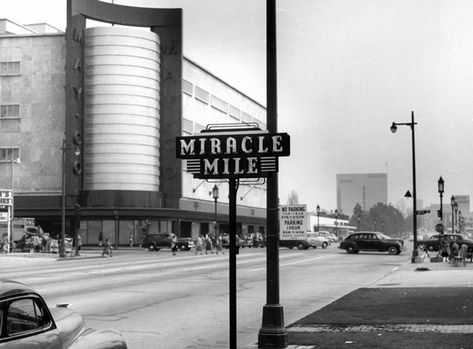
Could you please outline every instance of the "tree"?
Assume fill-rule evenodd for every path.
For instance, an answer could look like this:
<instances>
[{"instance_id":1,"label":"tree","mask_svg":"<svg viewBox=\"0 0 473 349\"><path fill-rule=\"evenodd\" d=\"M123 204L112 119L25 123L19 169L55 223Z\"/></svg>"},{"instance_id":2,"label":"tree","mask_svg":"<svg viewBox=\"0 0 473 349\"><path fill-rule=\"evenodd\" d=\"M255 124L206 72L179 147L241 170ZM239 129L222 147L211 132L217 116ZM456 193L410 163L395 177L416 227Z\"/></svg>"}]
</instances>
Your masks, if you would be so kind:
<instances>
[{"instance_id":1,"label":"tree","mask_svg":"<svg viewBox=\"0 0 473 349\"><path fill-rule=\"evenodd\" d=\"M363 211L360 204L356 204L353 210L353 214L350 220L350 225L358 226L358 218L360 218L360 222L359 224L360 230L377 231L383 232L387 235L394 237L401 236L402 232L404 232L406 228L406 222L409 220L404 218L403 214L397 209L390 205L386 205L382 203L379 203L371 207L368 212Z\"/></svg>"},{"instance_id":2,"label":"tree","mask_svg":"<svg viewBox=\"0 0 473 349\"><path fill-rule=\"evenodd\" d=\"M292 190L289 195L288 198L288 204L291 205L299 204L298 195L294 190Z\"/></svg>"}]
</instances>

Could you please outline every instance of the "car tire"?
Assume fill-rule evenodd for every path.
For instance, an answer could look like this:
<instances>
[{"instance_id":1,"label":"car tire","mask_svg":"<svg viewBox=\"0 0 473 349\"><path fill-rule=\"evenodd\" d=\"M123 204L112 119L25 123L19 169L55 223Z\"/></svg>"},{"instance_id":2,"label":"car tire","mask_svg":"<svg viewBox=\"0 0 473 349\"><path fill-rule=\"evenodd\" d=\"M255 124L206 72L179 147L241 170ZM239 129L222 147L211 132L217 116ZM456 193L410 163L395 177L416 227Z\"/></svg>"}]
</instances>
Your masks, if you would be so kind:
<instances>
[{"instance_id":1,"label":"car tire","mask_svg":"<svg viewBox=\"0 0 473 349\"><path fill-rule=\"evenodd\" d=\"M346 248L347 253L350 254L355 254L359 252L352 246L350 246Z\"/></svg>"},{"instance_id":2,"label":"car tire","mask_svg":"<svg viewBox=\"0 0 473 349\"><path fill-rule=\"evenodd\" d=\"M180 245L179 248L180 251L183 251L188 250L185 245Z\"/></svg>"},{"instance_id":3,"label":"car tire","mask_svg":"<svg viewBox=\"0 0 473 349\"><path fill-rule=\"evenodd\" d=\"M418 250L423 251L427 251L426 246L423 244L419 244L417 248Z\"/></svg>"},{"instance_id":4,"label":"car tire","mask_svg":"<svg viewBox=\"0 0 473 349\"><path fill-rule=\"evenodd\" d=\"M300 250L307 249L307 247L301 243L300 242L297 246L297 249Z\"/></svg>"},{"instance_id":5,"label":"car tire","mask_svg":"<svg viewBox=\"0 0 473 349\"><path fill-rule=\"evenodd\" d=\"M325 249L329 246L328 245L327 242L323 242L322 244L322 248Z\"/></svg>"},{"instance_id":6,"label":"car tire","mask_svg":"<svg viewBox=\"0 0 473 349\"><path fill-rule=\"evenodd\" d=\"M149 245L148 247L148 251L154 251L155 250L154 245Z\"/></svg>"},{"instance_id":7,"label":"car tire","mask_svg":"<svg viewBox=\"0 0 473 349\"><path fill-rule=\"evenodd\" d=\"M398 252L400 252L398 247L394 246L390 246L388 249L389 256L390 255L396 255L400 253Z\"/></svg>"}]
</instances>

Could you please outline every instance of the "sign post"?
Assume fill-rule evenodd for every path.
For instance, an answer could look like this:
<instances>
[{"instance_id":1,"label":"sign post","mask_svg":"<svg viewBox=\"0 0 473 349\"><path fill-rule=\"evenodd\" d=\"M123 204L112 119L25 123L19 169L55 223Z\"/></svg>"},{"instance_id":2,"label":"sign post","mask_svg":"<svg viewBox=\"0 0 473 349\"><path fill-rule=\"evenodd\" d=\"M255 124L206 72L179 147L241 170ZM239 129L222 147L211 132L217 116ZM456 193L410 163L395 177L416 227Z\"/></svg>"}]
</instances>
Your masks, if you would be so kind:
<instances>
[{"instance_id":1,"label":"sign post","mask_svg":"<svg viewBox=\"0 0 473 349\"><path fill-rule=\"evenodd\" d=\"M271 133L263 131L254 124L236 124L230 125L207 126L201 133L191 136L176 137L176 158L187 160L187 171L193 174L194 178L205 179L224 179L229 181L229 240L230 244L229 263L229 318L230 334L229 343L231 349L237 349L237 290L236 267L236 256L238 252L238 247L236 243L236 200L238 187L241 178L262 178L269 177L278 170L278 156L290 156L290 137L285 133Z\"/></svg>"},{"instance_id":2,"label":"sign post","mask_svg":"<svg viewBox=\"0 0 473 349\"><path fill-rule=\"evenodd\" d=\"M0 189L0 207L3 208L7 208L7 236L8 242L7 251L9 254L10 250L11 240L12 236L12 232L11 230L12 226L11 221L12 221L12 217L11 213L13 208L13 193L11 189Z\"/></svg>"}]
</instances>

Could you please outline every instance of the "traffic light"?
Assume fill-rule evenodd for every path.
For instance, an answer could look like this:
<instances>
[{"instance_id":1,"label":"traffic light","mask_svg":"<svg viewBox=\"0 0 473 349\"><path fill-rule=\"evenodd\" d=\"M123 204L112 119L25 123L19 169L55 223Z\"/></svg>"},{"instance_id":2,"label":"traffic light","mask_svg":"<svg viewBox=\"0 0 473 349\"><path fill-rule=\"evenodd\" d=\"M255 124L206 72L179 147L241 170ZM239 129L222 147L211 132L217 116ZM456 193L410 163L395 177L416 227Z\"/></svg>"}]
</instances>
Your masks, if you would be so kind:
<instances>
[{"instance_id":1,"label":"traffic light","mask_svg":"<svg viewBox=\"0 0 473 349\"><path fill-rule=\"evenodd\" d=\"M442 212L439 208L439 210L437 210L437 215L441 220L442 218Z\"/></svg>"},{"instance_id":2,"label":"traffic light","mask_svg":"<svg viewBox=\"0 0 473 349\"><path fill-rule=\"evenodd\" d=\"M82 212L82 208L80 204L75 204L76 214L76 215L80 217Z\"/></svg>"}]
</instances>

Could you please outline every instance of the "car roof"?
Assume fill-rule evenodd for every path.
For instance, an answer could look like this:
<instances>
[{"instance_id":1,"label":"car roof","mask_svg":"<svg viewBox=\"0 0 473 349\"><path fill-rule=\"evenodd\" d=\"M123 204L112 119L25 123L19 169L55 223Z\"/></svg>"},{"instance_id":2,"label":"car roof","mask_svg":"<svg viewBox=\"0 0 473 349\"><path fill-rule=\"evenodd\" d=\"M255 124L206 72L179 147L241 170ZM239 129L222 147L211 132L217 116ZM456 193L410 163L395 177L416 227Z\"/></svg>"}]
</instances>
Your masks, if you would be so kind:
<instances>
[{"instance_id":1,"label":"car roof","mask_svg":"<svg viewBox=\"0 0 473 349\"><path fill-rule=\"evenodd\" d=\"M8 279L4 279L0 278L0 300L1 300L8 297L27 294L36 293L33 289L23 283Z\"/></svg>"}]
</instances>

